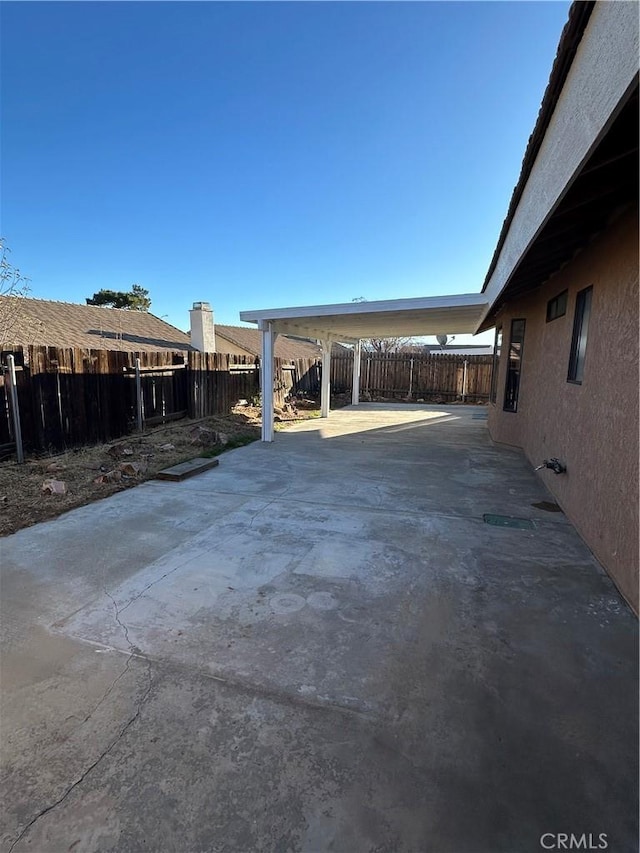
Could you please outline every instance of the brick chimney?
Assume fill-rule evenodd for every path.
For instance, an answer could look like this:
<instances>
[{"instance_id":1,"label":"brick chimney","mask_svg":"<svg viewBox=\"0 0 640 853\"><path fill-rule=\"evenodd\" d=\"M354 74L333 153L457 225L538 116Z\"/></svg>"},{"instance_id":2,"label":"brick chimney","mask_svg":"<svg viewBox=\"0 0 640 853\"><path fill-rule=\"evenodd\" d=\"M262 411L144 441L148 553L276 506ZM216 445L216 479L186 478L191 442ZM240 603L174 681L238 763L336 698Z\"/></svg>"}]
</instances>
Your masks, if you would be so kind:
<instances>
[{"instance_id":1,"label":"brick chimney","mask_svg":"<svg viewBox=\"0 0 640 853\"><path fill-rule=\"evenodd\" d=\"M215 352L215 339L214 316L209 302L193 302L193 308L190 312L191 345L198 350L202 352Z\"/></svg>"}]
</instances>

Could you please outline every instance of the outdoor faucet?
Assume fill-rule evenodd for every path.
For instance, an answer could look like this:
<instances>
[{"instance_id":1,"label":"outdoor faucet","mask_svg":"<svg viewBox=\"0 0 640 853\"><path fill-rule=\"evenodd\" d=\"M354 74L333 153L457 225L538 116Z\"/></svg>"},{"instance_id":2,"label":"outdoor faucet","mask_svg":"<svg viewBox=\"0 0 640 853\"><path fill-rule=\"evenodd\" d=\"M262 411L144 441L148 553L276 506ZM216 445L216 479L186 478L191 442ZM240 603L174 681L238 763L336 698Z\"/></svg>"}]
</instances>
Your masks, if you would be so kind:
<instances>
[{"instance_id":1,"label":"outdoor faucet","mask_svg":"<svg viewBox=\"0 0 640 853\"><path fill-rule=\"evenodd\" d=\"M553 470L555 474L566 473L566 466L561 463L557 458L553 457L548 460L544 460L542 464L538 466L533 470L537 471L546 468Z\"/></svg>"}]
</instances>

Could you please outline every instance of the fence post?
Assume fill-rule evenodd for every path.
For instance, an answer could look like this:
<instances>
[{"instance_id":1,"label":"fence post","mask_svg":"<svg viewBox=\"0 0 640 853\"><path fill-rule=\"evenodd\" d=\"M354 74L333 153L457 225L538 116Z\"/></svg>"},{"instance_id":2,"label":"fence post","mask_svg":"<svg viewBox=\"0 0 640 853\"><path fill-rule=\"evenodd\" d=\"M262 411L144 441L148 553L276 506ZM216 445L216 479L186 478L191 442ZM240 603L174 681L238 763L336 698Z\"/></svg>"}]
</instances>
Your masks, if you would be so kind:
<instances>
[{"instance_id":1,"label":"fence post","mask_svg":"<svg viewBox=\"0 0 640 853\"><path fill-rule=\"evenodd\" d=\"M7 359L9 370L11 397L11 406L17 457L18 464L24 464L24 455L22 441L20 415L18 403L17 384L15 368L15 360L13 354L8 354Z\"/></svg>"},{"instance_id":2,"label":"fence post","mask_svg":"<svg viewBox=\"0 0 640 853\"><path fill-rule=\"evenodd\" d=\"M361 356L361 342L359 339L354 347L352 371L352 405L359 405L360 399L360 378Z\"/></svg>"},{"instance_id":3,"label":"fence post","mask_svg":"<svg viewBox=\"0 0 640 853\"><path fill-rule=\"evenodd\" d=\"M466 400L467 386L467 377L468 361L465 359L463 367L463 376L462 399L463 404Z\"/></svg>"},{"instance_id":4,"label":"fence post","mask_svg":"<svg viewBox=\"0 0 640 853\"><path fill-rule=\"evenodd\" d=\"M411 357L410 362L410 370L409 383L408 398L411 398L412 395L413 385L414 359L415 358Z\"/></svg>"},{"instance_id":5,"label":"fence post","mask_svg":"<svg viewBox=\"0 0 640 853\"><path fill-rule=\"evenodd\" d=\"M59 420L62 440L64 440L64 418L63 414L61 390L59 367L58 362L55 362L56 388Z\"/></svg>"},{"instance_id":6,"label":"fence post","mask_svg":"<svg viewBox=\"0 0 640 853\"><path fill-rule=\"evenodd\" d=\"M139 432L142 432L143 428L143 406L142 391L140 367L140 358L136 356L135 365L136 398L137 404L137 427Z\"/></svg>"}]
</instances>

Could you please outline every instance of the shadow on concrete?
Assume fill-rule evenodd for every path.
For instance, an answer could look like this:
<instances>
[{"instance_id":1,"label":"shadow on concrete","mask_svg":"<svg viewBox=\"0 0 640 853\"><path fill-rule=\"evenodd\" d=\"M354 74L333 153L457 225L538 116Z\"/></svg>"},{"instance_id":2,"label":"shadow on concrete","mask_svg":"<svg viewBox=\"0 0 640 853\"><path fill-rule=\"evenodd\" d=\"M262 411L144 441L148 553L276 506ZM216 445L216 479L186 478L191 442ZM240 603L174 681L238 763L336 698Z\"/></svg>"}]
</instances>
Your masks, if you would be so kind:
<instances>
[{"instance_id":1,"label":"shadow on concrete","mask_svg":"<svg viewBox=\"0 0 640 853\"><path fill-rule=\"evenodd\" d=\"M152 482L13 535L3 542L3 691L4 843L9 850L352 851L485 853L539 850L543 832L606 833L610 849L631 850L636 838L637 622L565 516L534 508L550 497L519 451L493 446L475 407L443 407L434 418L402 407L338 412L326 423L300 424L270 445L254 444L223 455L219 468L182 483ZM516 530L483 524L484 512L531 518L533 530Z\"/></svg>"}]
</instances>

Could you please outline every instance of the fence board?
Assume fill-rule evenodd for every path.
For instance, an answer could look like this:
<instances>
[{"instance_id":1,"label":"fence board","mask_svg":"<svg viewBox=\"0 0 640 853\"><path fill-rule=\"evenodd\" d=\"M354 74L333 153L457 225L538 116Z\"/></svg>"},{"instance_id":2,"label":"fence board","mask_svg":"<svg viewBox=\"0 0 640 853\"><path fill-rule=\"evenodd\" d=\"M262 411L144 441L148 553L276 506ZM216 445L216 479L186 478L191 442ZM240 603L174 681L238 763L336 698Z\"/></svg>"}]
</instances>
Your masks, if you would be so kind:
<instances>
[{"instance_id":1,"label":"fence board","mask_svg":"<svg viewBox=\"0 0 640 853\"><path fill-rule=\"evenodd\" d=\"M147 386L144 390L148 410L161 420L181 410L186 415L186 382L177 378L179 367L185 375L183 353L144 353L32 346L5 348L3 355L14 352L18 366L18 391L24 443L27 450L41 452L111 440L126 434L135 426L136 399L135 386L127 373L133 369L137 354L145 368L152 368L156 372L144 374ZM0 442L13 440L8 408L6 383L3 374L0 378Z\"/></svg>"},{"instance_id":2,"label":"fence board","mask_svg":"<svg viewBox=\"0 0 640 853\"><path fill-rule=\"evenodd\" d=\"M437 397L454 400L462 397L463 389L464 363L467 362L467 388L466 399L473 403L488 400L489 396L493 358L489 356L438 354L362 353L360 385L362 394L385 398L422 399ZM344 393L350 391L352 387L353 355L346 354L332 358L331 379L332 388L335 392Z\"/></svg>"},{"instance_id":3,"label":"fence board","mask_svg":"<svg viewBox=\"0 0 640 853\"><path fill-rule=\"evenodd\" d=\"M253 400L259 396L260 376L259 359L215 353L188 352L186 363L184 352L131 352L34 346L5 348L2 358L12 351L16 357L18 396L25 450L44 452L117 439L136 429L136 394L134 372L136 356L140 357L144 418L158 424L184 415L194 418L228 414L238 399ZM462 396L464 365L467 361L467 400L476 401L488 400L491 380L492 357L482 356L424 355L363 353L361 367L361 390L365 396L416 399L440 398L451 401ZM289 396L320 394L321 367L318 359L275 360L274 385L275 404L281 407ZM332 357L331 381L334 392L351 391L353 359L352 355ZM5 376L0 372L0 445L9 445L14 440Z\"/></svg>"}]
</instances>

